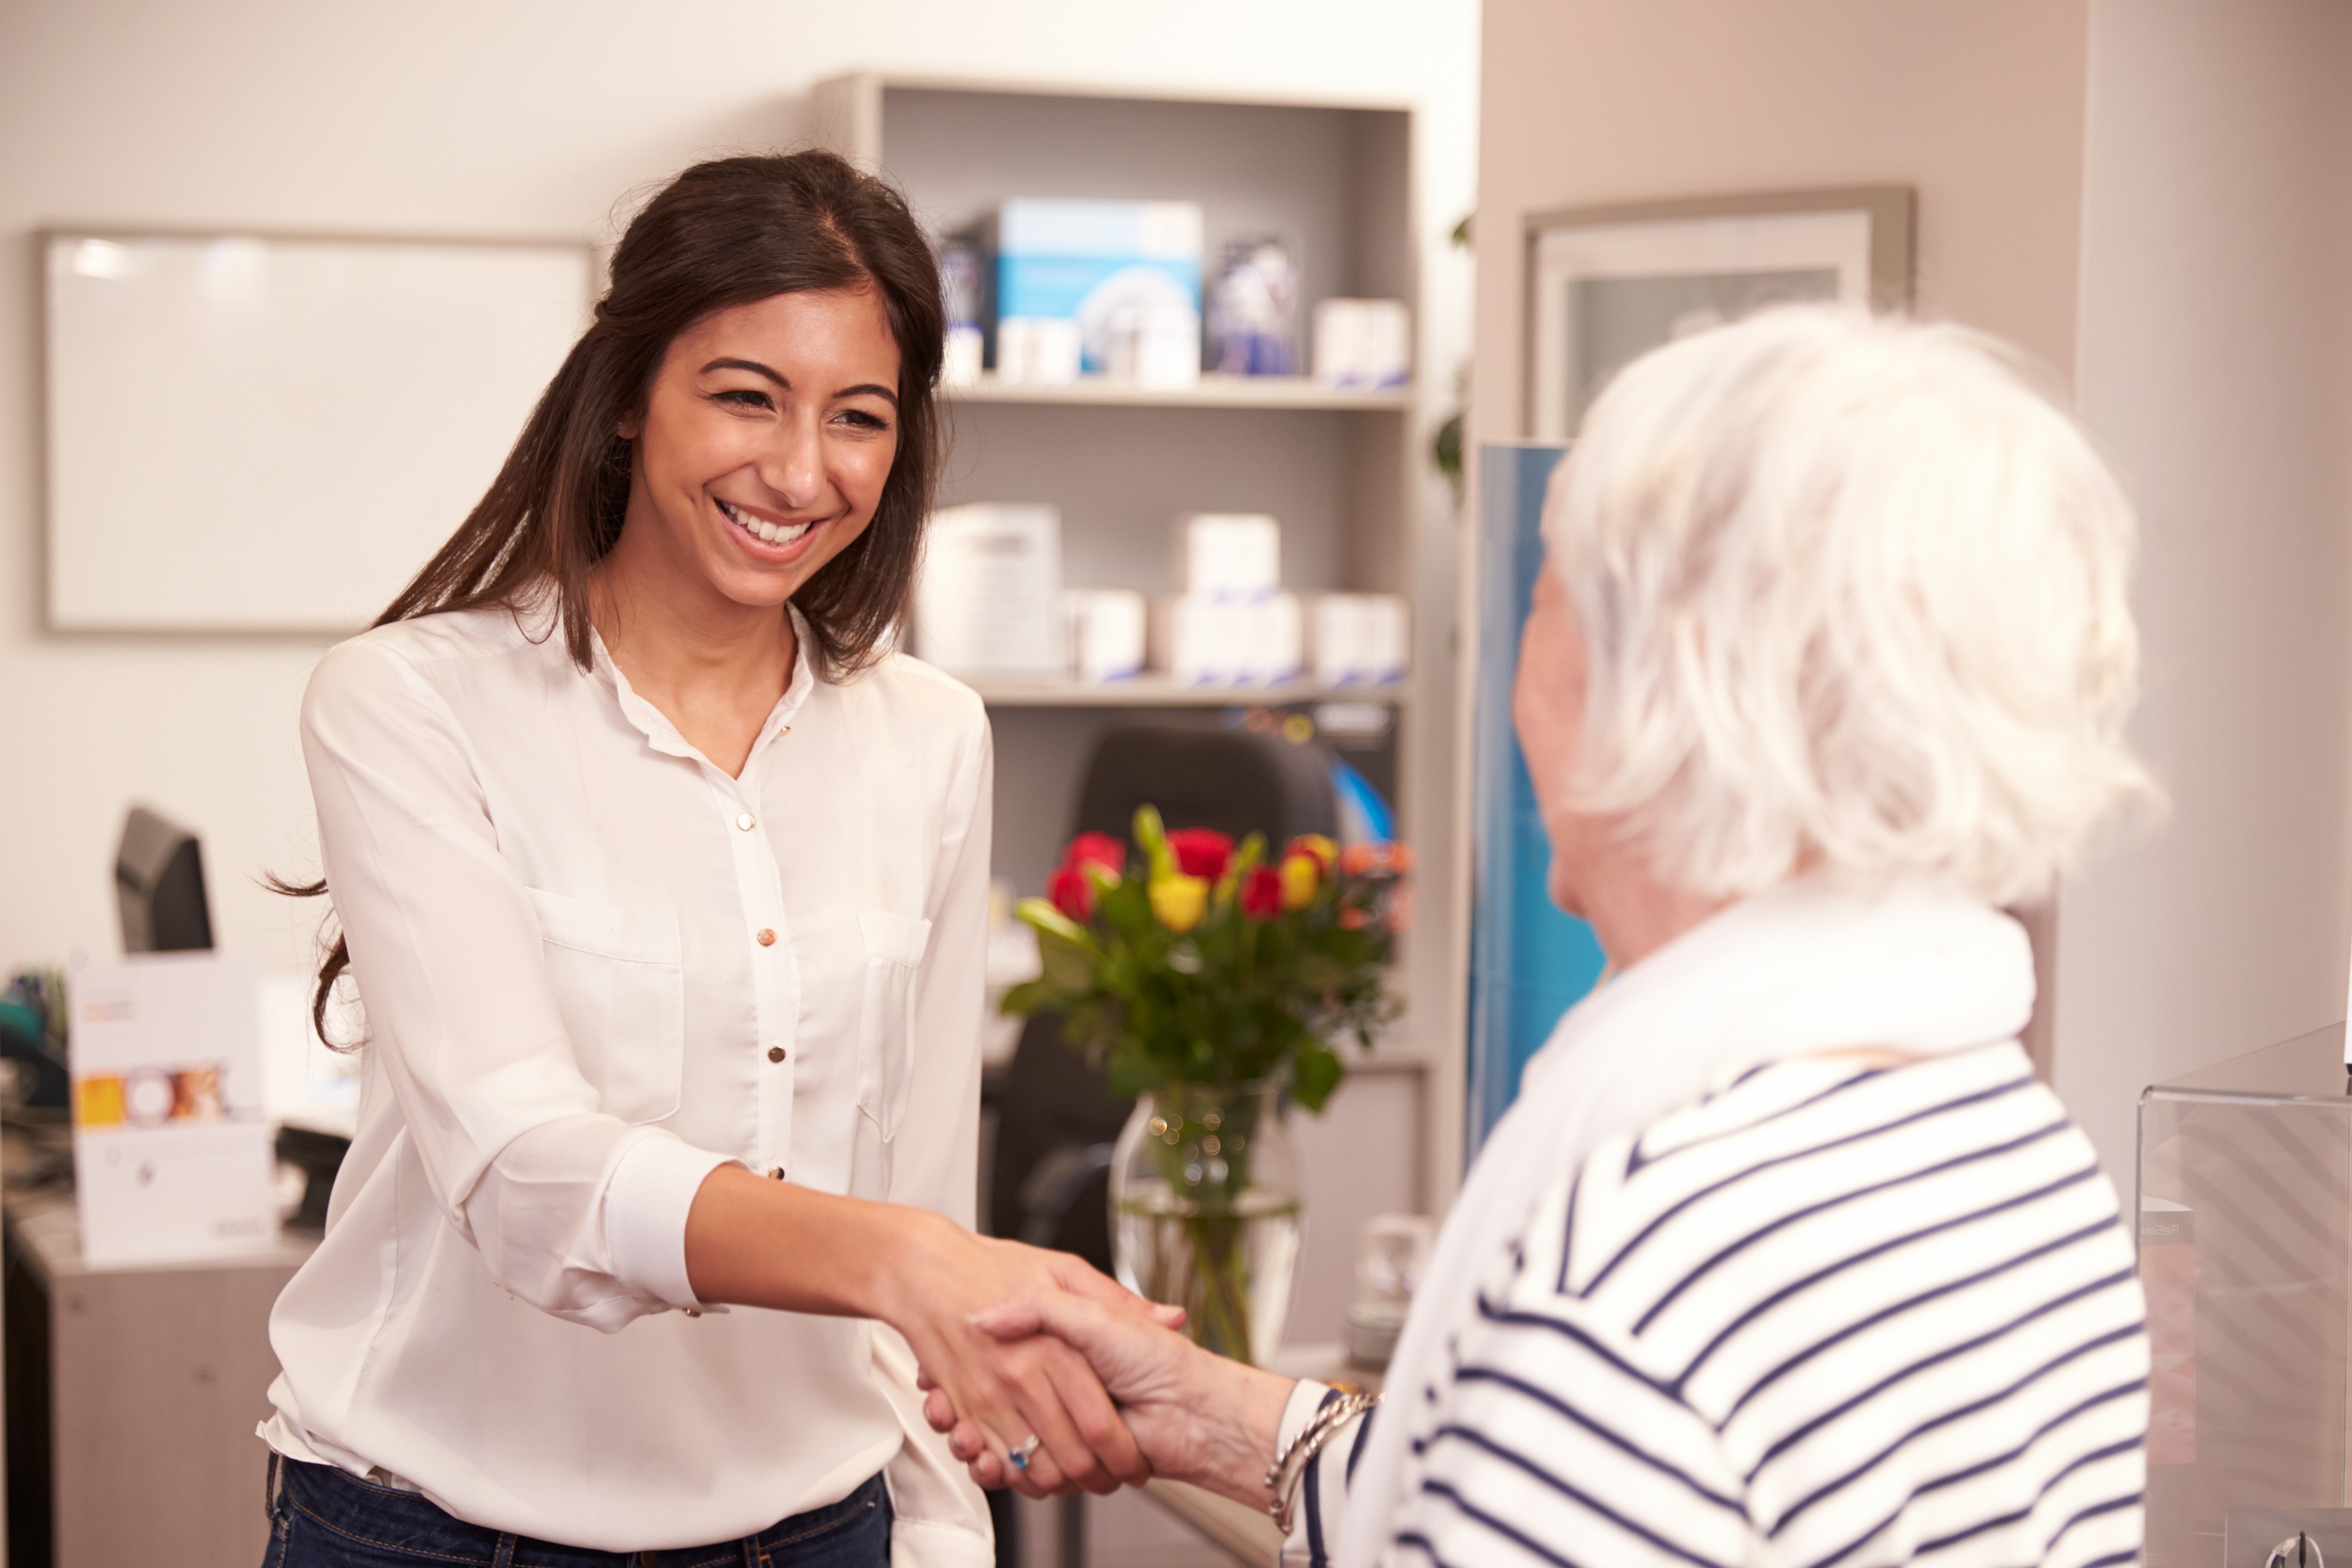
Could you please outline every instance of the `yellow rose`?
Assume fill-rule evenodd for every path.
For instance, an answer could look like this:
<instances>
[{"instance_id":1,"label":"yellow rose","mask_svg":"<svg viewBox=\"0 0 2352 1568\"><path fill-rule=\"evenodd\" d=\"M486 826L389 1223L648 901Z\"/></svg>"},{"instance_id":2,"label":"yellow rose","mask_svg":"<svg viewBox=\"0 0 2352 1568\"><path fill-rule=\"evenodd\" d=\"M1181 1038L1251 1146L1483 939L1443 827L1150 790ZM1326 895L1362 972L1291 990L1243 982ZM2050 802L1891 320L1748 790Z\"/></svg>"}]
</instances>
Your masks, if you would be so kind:
<instances>
[{"instance_id":1,"label":"yellow rose","mask_svg":"<svg viewBox=\"0 0 2352 1568\"><path fill-rule=\"evenodd\" d=\"M1329 837L1318 834L1306 834L1293 837L1286 847L1286 854L1302 852L1309 854L1318 861L1320 870L1327 874L1339 863L1340 847Z\"/></svg>"},{"instance_id":2,"label":"yellow rose","mask_svg":"<svg viewBox=\"0 0 2352 1568\"><path fill-rule=\"evenodd\" d=\"M1157 919L1167 928L1180 934L1190 931L1202 921L1206 909L1210 885L1206 879L1178 873L1152 879L1148 886L1149 902Z\"/></svg>"},{"instance_id":3,"label":"yellow rose","mask_svg":"<svg viewBox=\"0 0 2352 1568\"><path fill-rule=\"evenodd\" d=\"M1320 866L1313 853L1295 852L1285 857L1279 868L1283 909L1296 911L1304 908L1312 902L1320 881Z\"/></svg>"}]
</instances>

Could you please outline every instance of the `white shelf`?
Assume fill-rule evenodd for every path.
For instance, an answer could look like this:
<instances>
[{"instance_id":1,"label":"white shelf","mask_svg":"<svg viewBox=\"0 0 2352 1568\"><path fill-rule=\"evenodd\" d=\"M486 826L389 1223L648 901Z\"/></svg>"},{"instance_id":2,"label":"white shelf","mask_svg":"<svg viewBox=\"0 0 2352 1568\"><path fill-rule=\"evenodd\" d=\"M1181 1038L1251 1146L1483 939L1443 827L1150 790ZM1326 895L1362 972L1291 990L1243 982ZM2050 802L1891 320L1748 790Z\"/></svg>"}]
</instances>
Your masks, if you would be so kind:
<instances>
[{"instance_id":1,"label":"white shelf","mask_svg":"<svg viewBox=\"0 0 2352 1568\"><path fill-rule=\"evenodd\" d=\"M1402 706L1403 686L1334 686L1301 681L1273 686L1203 686L1180 684L1167 676L1147 675L1111 684L1088 684L1063 677L971 674L960 676L991 706L1031 707L1192 707L1276 706L1323 701L1352 701Z\"/></svg>"},{"instance_id":2,"label":"white shelf","mask_svg":"<svg viewBox=\"0 0 2352 1568\"><path fill-rule=\"evenodd\" d=\"M1158 387L1094 377L1059 385L1005 383L990 375L978 383L941 388L942 395L954 402L992 403L1362 412L1400 412L1412 406L1412 386L1375 389L1331 388L1307 377L1204 374L1197 384L1181 387Z\"/></svg>"}]
</instances>

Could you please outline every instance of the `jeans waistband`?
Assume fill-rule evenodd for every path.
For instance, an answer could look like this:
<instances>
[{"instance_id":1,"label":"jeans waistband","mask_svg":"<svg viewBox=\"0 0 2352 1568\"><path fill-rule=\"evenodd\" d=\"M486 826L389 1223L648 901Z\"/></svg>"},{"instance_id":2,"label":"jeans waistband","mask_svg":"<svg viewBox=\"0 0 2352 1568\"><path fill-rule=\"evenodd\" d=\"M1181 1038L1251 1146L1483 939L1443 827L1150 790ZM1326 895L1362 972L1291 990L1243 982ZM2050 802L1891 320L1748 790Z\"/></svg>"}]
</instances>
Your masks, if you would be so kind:
<instances>
[{"instance_id":1,"label":"jeans waistband","mask_svg":"<svg viewBox=\"0 0 2352 1568\"><path fill-rule=\"evenodd\" d=\"M773 1557L790 1561L793 1549L877 1508L887 1508L886 1486L878 1472L838 1501L787 1517L752 1536L703 1546L625 1552L564 1545L500 1532L457 1519L421 1494L383 1486L329 1466L291 1459L271 1453L269 1493L273 1521L288 1510L298 1511L329 1531L382 1549L411 1553L450 1568L762 1568Z\"/></svg>"}]
</instances>

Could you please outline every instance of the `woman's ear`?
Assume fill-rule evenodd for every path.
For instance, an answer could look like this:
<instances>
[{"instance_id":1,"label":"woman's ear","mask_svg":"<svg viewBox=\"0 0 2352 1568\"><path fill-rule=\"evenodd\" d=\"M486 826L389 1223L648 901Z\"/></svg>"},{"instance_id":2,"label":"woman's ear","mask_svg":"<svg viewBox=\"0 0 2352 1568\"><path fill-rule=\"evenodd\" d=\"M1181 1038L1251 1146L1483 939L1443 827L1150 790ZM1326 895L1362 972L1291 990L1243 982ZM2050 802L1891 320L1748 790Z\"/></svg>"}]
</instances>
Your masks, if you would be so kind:
<instances>
[{"instance_id":1,"label":"woman's ear","mask_svg":"<svg viewBox=\"0 0 2352 1568\"><path fill-rule=\"evenodd\" d=\"M638 438L643 427L642 415L634 413L622 421L616 430L618 439L633 444Z\"/></svg>"}]
</instances>

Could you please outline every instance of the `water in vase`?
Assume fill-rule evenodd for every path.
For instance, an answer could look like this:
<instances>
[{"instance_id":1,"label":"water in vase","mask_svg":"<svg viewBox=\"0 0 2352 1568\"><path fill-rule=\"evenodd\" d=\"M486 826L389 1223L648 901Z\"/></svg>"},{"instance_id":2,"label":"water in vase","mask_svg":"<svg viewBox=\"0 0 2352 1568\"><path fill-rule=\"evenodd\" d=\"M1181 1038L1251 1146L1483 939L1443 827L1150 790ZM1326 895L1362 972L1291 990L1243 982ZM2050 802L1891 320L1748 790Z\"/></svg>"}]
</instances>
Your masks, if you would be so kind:
<instances>
[{"instance_id":1,"label":"water in vase","mask_svg":"<svg viewBox=\"0 0 2352 1568\"><path fill-rule=\"evenodd\" d=\"M1150 1300L1184 1305L1189 1315L1188 1331L1196 1341L1223 1354L1265 1366L1282 1343L1303 1233L1298 1200L1294 1194L1244 1189L1226 1206L1209 1207L1176 1196L1163 1180L1136 1182L1114 1206L1114 1254L1122 1283Z\"/></svg>"}]
</instances>

